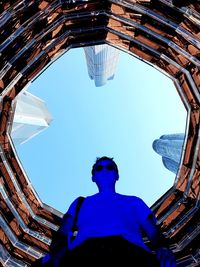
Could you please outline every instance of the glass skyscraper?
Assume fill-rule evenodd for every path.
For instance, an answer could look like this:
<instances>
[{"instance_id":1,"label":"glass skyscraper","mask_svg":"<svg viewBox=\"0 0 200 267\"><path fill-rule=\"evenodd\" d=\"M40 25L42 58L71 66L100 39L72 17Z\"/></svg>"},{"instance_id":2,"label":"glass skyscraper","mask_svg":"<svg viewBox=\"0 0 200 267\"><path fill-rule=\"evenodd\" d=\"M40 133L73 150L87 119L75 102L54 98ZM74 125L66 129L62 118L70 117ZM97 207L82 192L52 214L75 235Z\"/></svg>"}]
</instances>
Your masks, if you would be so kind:
<instances>
[{"instance_id":1,"label":"glass skyscraper","mask_svg":"<svg viewBox=\"0 0 200 267\"><path fill-rule=\"evenodd\" d=\"M119 50L111 46L106 44L101 44L103 45L98 45L86 47L84 47L84 50L87 64L88 74L91 79L94 80L95 86L98 87L102 86L106 84L108 80L112 80L114 77L116 70L119 58Z\"/></svg>"},{"instance_id":2,"label":"glass skyscraper","mask_svg":"<svg viewBox=\"0 0 200 267\"><path fill-rule=\"evenodd\" d=\"M173 134L163 135L158 139L154 140L152 146L155 152L161 155L163 164L168 170L176 174L178 170L180 160L181 156L184 139L184 133L180 133L176 134Z\"/></svg>"},{"instance_id":3,"label":"glass skyscraper","mask_svg":"<svg viewBox=\"0 0 200 267\"><path fill-rule=\"evenodd\" d=\"M11 134L12 139L14 144L17 145L22 144L26 142L47 128L48 128L52 120L52 117L47 107L45 102L39 98L26 91L22 92L17 98L16 106L12 125Z\"/></svg>"}]
</instances>

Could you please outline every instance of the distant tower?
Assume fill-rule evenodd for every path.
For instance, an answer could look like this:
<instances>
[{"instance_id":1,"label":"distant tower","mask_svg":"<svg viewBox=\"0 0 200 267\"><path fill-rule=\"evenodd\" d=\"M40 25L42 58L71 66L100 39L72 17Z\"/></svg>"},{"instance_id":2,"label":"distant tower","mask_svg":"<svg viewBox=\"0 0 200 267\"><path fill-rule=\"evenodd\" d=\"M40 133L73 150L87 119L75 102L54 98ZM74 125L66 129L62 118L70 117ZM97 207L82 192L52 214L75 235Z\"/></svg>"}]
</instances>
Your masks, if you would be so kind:
<instances>
[{"instance_id":1,"label":"distant tower","mask_svg":"<svg viewBox=\"0 0 200 267\"><path fill-rule=\"evenodd\" d=\"M47 128L50 124L52 120L52 117L48 110L46 105L44 101L37 97L26 91L22 92L17 98L16 106L15 111L11 132L11 136L14 144L17 145L22 144L26 142Z\"/></svg>"},{"instance_id":2,"label":"distant tower","mask_svg":"<svg viewBox=\"0 0 200 267\"><path fill-rule=\"evenodd\" d=\"M180 160L181 156L182 149L184 138L184 133L178 133L180 134L175 134L163 135L158 139L154 140L152 146L155 152L162 156L162 161L165 167L170 171L176 174L178 170Z\"/></svg>"},{"instance_id":3,"label":"distant tower","mask_svg":"<svg viewBox=\"0 0 200 267\"><path fill-rule=\"evenodd\" d=\"M119 56L119 50L113 47L106 44L101 44L103 45L98 45L86 47L84 47L84 50L86 58L89 77L95 82L95 86L98 87L102 86L106 84L108 80L112 80L114 77L118 62Z\"/></svg>"}]
</instances>

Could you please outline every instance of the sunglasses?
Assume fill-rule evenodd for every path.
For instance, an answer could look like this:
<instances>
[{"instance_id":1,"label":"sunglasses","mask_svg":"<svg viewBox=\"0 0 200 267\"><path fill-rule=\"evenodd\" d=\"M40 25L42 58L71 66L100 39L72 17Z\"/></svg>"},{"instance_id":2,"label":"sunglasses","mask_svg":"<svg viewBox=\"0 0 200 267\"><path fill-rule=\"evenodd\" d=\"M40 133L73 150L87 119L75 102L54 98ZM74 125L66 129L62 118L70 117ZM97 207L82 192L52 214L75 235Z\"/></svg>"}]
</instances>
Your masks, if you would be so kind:
<instances>
[{"instance_id":1,"label":"sunglasses","mask_svg":"<svg viewBox=\"0 0 200 267\"><path fill-rule=\"evenodd\" d=\"M108 171L110 171L116 170L116 167L114 165L110 164L106 165L99 165L95 166L95 171L100 172L98 171L102 171L105 167Z\"/></svg>"}]
</instances>

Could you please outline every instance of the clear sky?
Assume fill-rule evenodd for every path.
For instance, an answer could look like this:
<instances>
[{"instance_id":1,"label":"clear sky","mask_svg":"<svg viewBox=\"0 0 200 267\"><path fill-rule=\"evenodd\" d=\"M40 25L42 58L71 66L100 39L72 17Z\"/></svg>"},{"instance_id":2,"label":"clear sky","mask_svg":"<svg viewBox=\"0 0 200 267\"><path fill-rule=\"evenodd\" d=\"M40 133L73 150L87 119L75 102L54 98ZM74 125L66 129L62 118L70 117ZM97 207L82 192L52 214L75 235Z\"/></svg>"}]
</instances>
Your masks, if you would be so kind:
<instances>
[{"instance_id":1,"label":"clear sky","mask_svg":"<svg viewBox=\"0 0 200 267\"><path fill-rule=\"evenodd\" d=\"M186 120L186 111L173 83L170 79L152 67L121 51L117 69L114 79L101 87L95 87L94 82L88 76L83 48L76 48L69 51L53 64L31 84L28 91L45 101L48 108L53 117L50 127L24 144L16 147L21 162L28 176L42 201L64 213L75 198L81 195L86 196L97 192L96 186L91 180L91 168L97 157L104 156L113 157L119 168L120 178L116 186L116 191L123 194L139 196L150 206L174 184L175 175L163 166L161 158L152 148L152 142L163 134L180 133L185 132Z\"/></svg>"}]
</instances>

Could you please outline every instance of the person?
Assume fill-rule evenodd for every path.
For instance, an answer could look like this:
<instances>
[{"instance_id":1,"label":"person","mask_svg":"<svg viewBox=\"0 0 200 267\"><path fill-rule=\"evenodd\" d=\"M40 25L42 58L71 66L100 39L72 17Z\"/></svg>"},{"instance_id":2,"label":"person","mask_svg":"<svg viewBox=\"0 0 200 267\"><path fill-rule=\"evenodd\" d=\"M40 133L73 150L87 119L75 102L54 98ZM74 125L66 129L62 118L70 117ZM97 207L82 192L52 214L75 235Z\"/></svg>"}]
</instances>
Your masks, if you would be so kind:
<instances>
[{"instance_id":1,"label":"person","mask_svg":"<svg viewBox=\"0 0 200 267\"><path fill-rule=\"evenodd\" d=\"M50 258L51 266L56 267L63 267L67 266L68 262L73 262L74 265L79 264L86 264L93 267L94 263L103 264L111 262L116 263L123 262L124 266L165 267L176 267L176 262L175 257L168 245L165 238L157 224L155 215L143 200L136 196L124 195L116 192L115 186L119 178L118 168L115 162L111 157L104 156L97 159L92 168L92 181L98 186L98 192L92 195L85 197L78 214L77 223L78 231L75 238L73 235L72 230L73 221L75 216L78 197L73 201L63 218L60 228L57 232L57 236L52 242L50 252L44 257L43 262L48 262ZM153 249L145 242L145 236L152 245Z\"/></svg>"}]
</instances>

